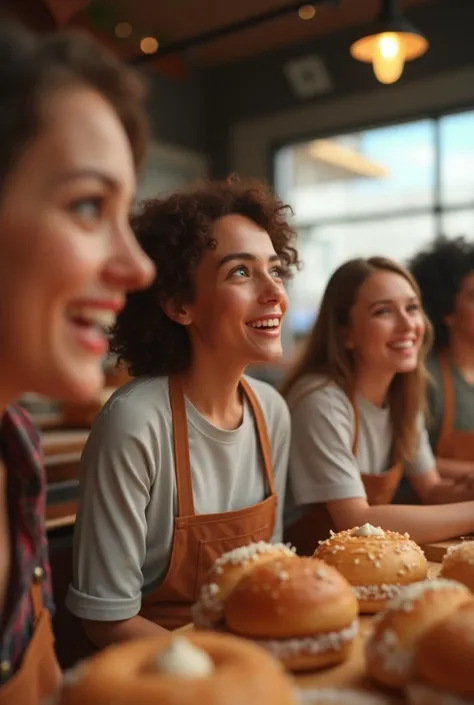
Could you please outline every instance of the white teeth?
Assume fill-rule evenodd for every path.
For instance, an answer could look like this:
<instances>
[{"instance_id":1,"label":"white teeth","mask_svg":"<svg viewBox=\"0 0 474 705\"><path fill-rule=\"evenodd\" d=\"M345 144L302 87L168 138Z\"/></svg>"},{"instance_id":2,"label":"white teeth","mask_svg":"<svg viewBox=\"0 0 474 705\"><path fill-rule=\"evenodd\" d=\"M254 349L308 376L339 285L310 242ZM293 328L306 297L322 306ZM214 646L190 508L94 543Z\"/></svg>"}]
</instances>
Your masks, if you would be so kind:
<instances>
[{"instance_id":1,"label":"white teeth","mask_svg":"<svg viewBox=\"0 0 474 705\"><path fill-rule=\"evenodd\" d=\"M116 314L109 309L100 309L92 307L78 307L72 308L72 307L68 309L68 316L72 319L78 319L92 325L97 325L105 329L112 327L116 321Z\"/></svg>"},{"instance_id":2,"label":"white teeth","mask_svg":"<svg viewBox=\"0 0 474 705\"><path fill-rule=\"evenodd\" d=\"M273 318L275 319L266 319L253 322L248 324L250 327L259 328L275 328L279 327L280 322L278 318Z\"/></svg>"},{"instance_id":3,"label":"white teeth","mask_svg":"<svg viewBox=\"0 0 474 705\"><path fill-rule=\"evenodd\" d=\"M397 349L409 349L413 347L414 345L414 341L410 340L411 341L402 341L395 343L391 344L391 347Z\"/></svg>"}]
</instances>

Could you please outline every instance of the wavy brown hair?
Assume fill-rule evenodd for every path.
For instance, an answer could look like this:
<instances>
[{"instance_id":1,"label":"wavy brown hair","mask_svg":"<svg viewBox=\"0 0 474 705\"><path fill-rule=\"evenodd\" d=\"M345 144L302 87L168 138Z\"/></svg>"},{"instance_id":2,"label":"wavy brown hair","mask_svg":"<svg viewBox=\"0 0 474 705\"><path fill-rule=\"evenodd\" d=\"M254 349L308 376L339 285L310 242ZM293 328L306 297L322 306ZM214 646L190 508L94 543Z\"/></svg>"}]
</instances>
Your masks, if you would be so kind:
<instances>
[{"instance_id":1,"label":"wavy brown hair","mask_svg":"<svg viewBox=\"0 0 474 705\"><path fill-rule=\"evenodd\" d=\"M140 211L132 220L132 226L140 245L156 266L157 278L147 290L133 292L128 295L126 306L120 314L112 334L111 349L128 369L131 375L167 375L187 370L192 360L191 342L186 328L168 317L161 304L172 300L183 303L193 301L195 294L195 270L205 251L214 248L213 224L225 215L236 214L247 217L268 233L276 253L280 256L283 277L290 277L293 270L299 266L298 254L294 246L295 232L287 220L292 210L273 193L265 182L232 177L224 181L207 181L165 198L150 199L144 203Z\"/></svg>"},{"instance_id":2,"label":"wavy brown hair","mask_svg":"<svg viewBox=\"0 0 474 705\"><path fill-rule=\"evenodd\" d=\"M324 378L323 386L331 381L338 385L353 402L355 395L354 361L352 353L344 344L344 328L350 323L350 313L362 284L377 271L388 271L399 275L409 282L420 299L420 292L417 284L409 272L400 264L382 257L365 258L349 260L334 272L325 290L316 322L300 359L289 373L282 386L282 394L287 397L294 384L305 375L318 375ZM393 451L397 459L404 461L412 459L417 450L418 436L417 418L420 412L425 410L427 375L425 368L425 359L432 342L432 328L424 312L425 332L417 368L411 372L395 375L388 392L388 399L394 435Z\"/></svg>"}]
</instances>

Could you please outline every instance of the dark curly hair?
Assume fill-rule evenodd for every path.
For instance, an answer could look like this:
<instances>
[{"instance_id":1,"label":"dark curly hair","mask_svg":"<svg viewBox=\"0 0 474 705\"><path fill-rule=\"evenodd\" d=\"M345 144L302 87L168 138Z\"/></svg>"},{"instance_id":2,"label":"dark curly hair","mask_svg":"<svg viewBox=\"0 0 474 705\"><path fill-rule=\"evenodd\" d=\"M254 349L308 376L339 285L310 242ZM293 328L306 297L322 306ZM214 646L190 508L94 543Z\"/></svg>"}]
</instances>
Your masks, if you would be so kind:
<instances>
[{"instance_id":1,"label":"dark curly hair","mask_svg":"<svg viewBox=\"0 0 474 705\"><path fill-rule=\"evenodd\" d=\"M294 246L295 233L286 216L292 212L269 188L265 182L232 177L224 181L203 182L191 189L176 193L166 198L145 201L138 214L132 218L132 227L141 246L156 265L157 277L151 287L143 291L131 292L112 332L111 349L128 368L131 375L167 375L183 371L189 367L192 353L189 336L185 327L171 320L163 311L161 303L173 299L184 302L192 301L194 297L194 271L204 251L215 247L212 231L213 224L224 215L237 214L247 217L268 232L276 252L280 256L284 278L291 276L292 270L299 267L298 253Z\"/></svg>"},{"instance_id":2,"label":"dark curly hair","mask_svg":"<svg viewBox=\"0 0 474 705\"><path fill-rule=\"evenodd\" d=\"M419 285L424 309L434 328L434 350L441 350L447 347L449 342L448 329L444 321L445 317L453 312L456 297L461 288L464 278L474 270L474 243L469 242L463 237L452 239L440 237L434 241L430 247L417 254L408 265L411 272Z\"/></svg>"}]
</instances>

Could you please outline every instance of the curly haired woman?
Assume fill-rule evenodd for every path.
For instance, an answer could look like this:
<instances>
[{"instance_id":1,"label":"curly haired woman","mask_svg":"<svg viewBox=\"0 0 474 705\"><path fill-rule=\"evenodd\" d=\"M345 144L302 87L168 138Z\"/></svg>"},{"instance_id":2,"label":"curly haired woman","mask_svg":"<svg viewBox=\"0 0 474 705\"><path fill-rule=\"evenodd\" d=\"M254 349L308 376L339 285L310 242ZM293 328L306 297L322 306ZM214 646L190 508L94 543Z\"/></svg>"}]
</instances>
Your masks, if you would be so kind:
<instances>
[{"instance_id":1,"label":"curly haired woman","mask_svg":"<svg viewBox=\"0 0 474 705\"><path fill-rule=\"evenodd\" d=\"M290 421L285 403L273 387L243 375L248 364L273 362L282 354L280 330L288 303L283 281L299 263L293 244L294 233L287 220L287 207L260 182L234 180L211 182L162 200L150 200L133 222L138 240L156 266L159 276L149 290L130 295L113 334L113 347L135 378L116 393L95 422L82 462L82 500L75 537L74 581L68 596L68 608L83 621L88 638L98 647L189 622L190 608L212 561L223 552L255 540L280 540L290 437Z\"/></svg>"},{"instance_id":2,"label":"curly haired woman","mask_svg":"<svg viewBox=\"0 0 474 705\"><path fill-rule=\"evenodd\" d=\"M437 467L444 476L456 479L474 471L474 243L460 237L453 240L442 238L436 240L430 248L418 254L411 263L411 270L420 287L424 308L433 325L435 337L432 354L426 363L434 382L428 394L430 417L429 422L430 440L437 457Z\"/></svg>"}]
</instances>

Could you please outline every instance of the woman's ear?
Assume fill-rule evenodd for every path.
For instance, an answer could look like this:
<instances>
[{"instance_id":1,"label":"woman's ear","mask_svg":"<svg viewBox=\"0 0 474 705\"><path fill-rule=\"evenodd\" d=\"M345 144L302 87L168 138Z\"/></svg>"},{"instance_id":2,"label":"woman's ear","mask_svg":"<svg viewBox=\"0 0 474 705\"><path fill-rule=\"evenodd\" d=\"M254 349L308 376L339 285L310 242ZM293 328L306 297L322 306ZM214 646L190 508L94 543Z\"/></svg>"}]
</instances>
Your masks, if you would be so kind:
<instances>
[{"instance_id":1,"label":"woman's ear","mask_svg":"<svg viewBox=\"0 0 474 705\"><path fill-rule=\"evenodd\" d=\"M172 320L181 325L188 325L192 322L192 318L190 313L184 305L178 301L173 299L171 299L161 304L163 310L168 317Z\"/></svg>"}]
</instances>

